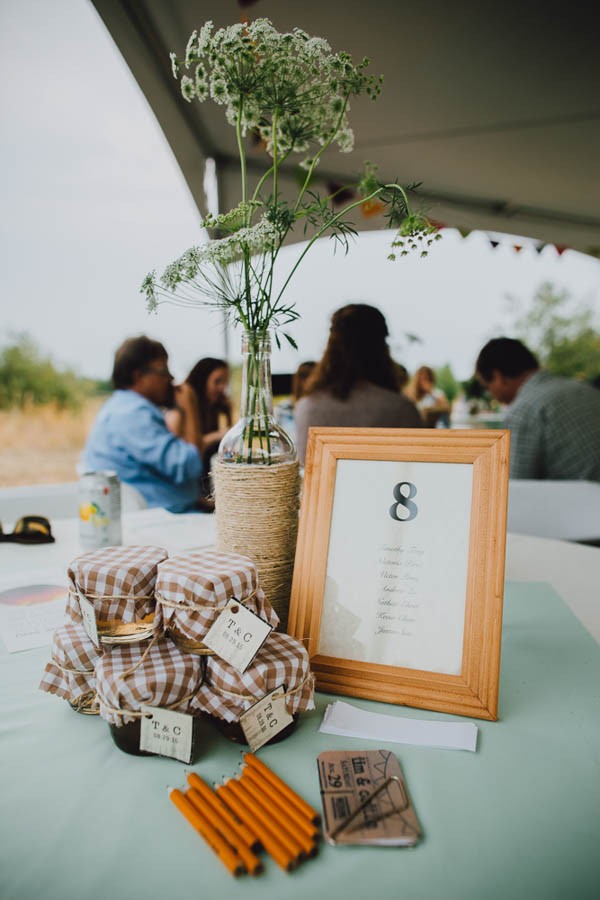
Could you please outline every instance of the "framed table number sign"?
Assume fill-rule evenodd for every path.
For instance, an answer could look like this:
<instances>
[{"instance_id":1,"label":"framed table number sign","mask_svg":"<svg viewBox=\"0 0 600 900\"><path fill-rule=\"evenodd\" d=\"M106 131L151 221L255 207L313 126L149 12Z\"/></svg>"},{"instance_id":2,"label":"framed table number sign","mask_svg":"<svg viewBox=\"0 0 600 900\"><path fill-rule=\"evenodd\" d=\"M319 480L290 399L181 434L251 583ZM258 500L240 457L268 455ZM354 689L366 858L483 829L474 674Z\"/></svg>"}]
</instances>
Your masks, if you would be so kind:
<instances>
[{"instance_id":1,"label":"framed table number sign","mask_svg":"<svg viewBox=\"0 0 600 900\"><path fill-rule=\"evenodd\" d=\"M509 431L312 428L309 437L288 631L306 643L319 690L492 720L497 718L508 488Z\"/></svg>"}]
</instances>

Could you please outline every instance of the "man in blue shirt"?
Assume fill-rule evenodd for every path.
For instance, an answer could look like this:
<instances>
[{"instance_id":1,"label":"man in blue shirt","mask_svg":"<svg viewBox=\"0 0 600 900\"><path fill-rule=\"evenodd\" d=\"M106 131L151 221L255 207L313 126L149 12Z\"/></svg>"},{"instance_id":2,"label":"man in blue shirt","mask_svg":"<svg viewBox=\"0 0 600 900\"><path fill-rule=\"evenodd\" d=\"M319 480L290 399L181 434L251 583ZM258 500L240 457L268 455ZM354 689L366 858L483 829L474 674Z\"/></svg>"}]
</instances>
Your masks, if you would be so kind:
<instances>
[{"instance_id":1,"label":"man in blue shirt","mask_svg":"<svg viewBox=\"0 0 600 900\"><path fill-rule=\"evenodd\" d=\"M85 470L114 470L121 480L137 488L151 507L163 507L176 514L198 508L199 480L202 473L201 438L193 392L179 388L177 402L185 413L183 438L176 437L167 428L160 408L174 404L175 392L165 349L161 343L143 336L125 341L116 352L112 376L115 392L102 408L85 445L82 460Z\"/></svg>"}]
</instances>

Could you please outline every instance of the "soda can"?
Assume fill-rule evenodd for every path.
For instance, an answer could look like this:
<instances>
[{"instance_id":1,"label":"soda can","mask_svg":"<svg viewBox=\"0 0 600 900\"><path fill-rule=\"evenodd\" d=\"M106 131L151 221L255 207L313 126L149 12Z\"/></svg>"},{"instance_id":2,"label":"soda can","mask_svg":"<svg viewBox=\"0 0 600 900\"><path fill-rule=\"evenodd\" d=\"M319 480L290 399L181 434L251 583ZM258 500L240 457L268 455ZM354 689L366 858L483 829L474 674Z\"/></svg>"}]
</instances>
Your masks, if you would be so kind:
<instances>
[{"instance_id":1,"label":"soda can","mask_svg":"<svg viewBox=\"0 0 600 900\"><path fill-rule=\"evenodd\" d=\"M86 550L122 544L121 517L121 500L120 483L115 471L92 471L83 473L79 485L79 528L81 545Z\"/></svg>"}]
</instances>

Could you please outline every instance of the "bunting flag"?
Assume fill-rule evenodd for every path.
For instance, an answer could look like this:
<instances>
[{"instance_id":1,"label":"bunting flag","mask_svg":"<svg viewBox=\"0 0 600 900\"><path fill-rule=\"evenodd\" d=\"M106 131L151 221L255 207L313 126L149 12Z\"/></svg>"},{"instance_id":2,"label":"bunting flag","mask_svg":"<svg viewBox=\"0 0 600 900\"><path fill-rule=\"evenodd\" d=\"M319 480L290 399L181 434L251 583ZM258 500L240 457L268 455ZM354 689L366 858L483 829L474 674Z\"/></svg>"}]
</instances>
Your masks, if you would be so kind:
<instances>
[{"instance_id":1,"label":"bunting flag","mask_svg":"<svg viewBox=\"0 0 600 900\"><path fill-rule=\"evenodd\" d=\"M515 244L514 245L513 243L512 248L516 254L522 251L523 249L523 245Z\"/></svg>"},{"instance_id":2,"label":"bunting flag","mask_svg":"<svg viewBox=\"0 0 600 900\"><path fill-rule=\"evenodd\" d=\"M565 245L554 244L555 248L559 256L563 254L565 250L570 249Z\"/></svg>"},{"instance_id":3,"label":"bunting flag","mask_svg":"<svg viewBox=\"0 0 600 900\"><path fill-rule=\"evenodd\" d=\"M494 251L500 245L500 241L494 240L490 238L488 238L489 243Z\"/></svg>"},{"instance_id":4,"label":"bunting flag","mask_svg":"<svg viewBox=\"0 0 600 900\"><path fill-rule=\"evenodd\" d=\"M535 251L539 254L541 253L543 249L547 246L547 244L542 242L536 245L535 246Z\"/></svg>"},{"instance_id":5,"label":"bunting flag","mask_svg":"<svg viewBox=\"0 0 600 900\"><path fill-rule=\"evenodd\" d=\"M456 226L457 230L463 239L467 237L471 232L471 229Z\"/></svg>"},{"instance_id":6,"label":"bunting flag","mask_svg":"<svg viewBox=\"0 0 600 900\"><path fill-rule=\"evenodd\" d=\"M447 224L434 219L428 218L429 223L438 231L448 227L451 227L447 225Z\"/></svg>"}]
</instances>

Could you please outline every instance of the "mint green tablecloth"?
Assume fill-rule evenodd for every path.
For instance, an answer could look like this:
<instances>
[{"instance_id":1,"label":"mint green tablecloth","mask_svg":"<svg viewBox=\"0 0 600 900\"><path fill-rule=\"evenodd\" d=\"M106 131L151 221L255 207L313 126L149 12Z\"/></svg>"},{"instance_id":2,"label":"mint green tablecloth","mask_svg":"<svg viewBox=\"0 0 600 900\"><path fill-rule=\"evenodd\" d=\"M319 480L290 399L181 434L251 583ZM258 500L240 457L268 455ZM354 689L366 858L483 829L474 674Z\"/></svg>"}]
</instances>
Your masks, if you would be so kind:
<instances>
[{"instance_id":1,"label":"mint green tablecloth","mask_svg":"<svg viewBox=\"0 0 600 900\"><path fill-rule=\"evenodd\" d=\"M426 837L416 849L327 847L292 875L284 875L269 858L262 878L234 881L167 799L166 786L184 784L184 766L166 759L129 757L116 749L102 720L75 715L67 704L36 689L47 651L11 655L0 651L2 682L0 729L2 823L0 834L0 896L5 900L114 900L206 898L300 898L304 900L370 898L493 900L580 900L600 897L600 648L546 584L511 584L506 592L499 723L481 722L477 754L392 745L403 766ZM296 734L285 743L261 750L261 757L314 805L320 807L315 758L322 749L376 746L369 742L318 734L318 728L328 696L319 695L317 712L304 717ZM194 767L204 777L213 781L237 771L239 748L207 729L203 754ZM445 719L453 717L352 700L361 707L397 715Z\"/></svg>"}]
</instances>

